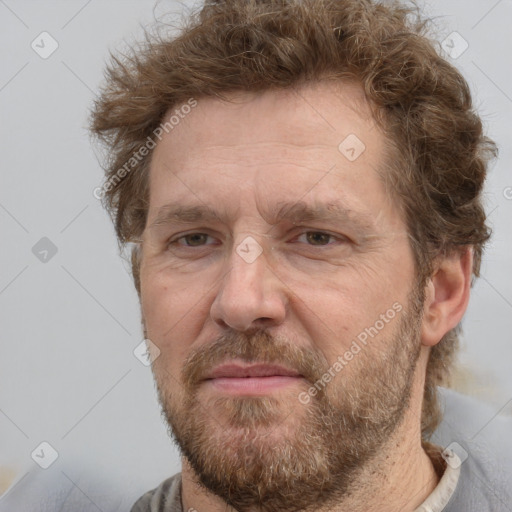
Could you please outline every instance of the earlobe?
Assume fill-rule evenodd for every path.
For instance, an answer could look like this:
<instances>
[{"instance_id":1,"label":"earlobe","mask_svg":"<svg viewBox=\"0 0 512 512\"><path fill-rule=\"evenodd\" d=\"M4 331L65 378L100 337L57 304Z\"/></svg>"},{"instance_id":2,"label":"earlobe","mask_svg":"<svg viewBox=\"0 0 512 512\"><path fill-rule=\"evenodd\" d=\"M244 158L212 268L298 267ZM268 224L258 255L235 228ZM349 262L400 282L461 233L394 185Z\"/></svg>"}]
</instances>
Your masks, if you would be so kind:
<instances>
[{"instance_id":1,"label":"earlobe","mask_svg":"<svg viewBox=\"0 0 512 512\"><path fill-rule=\"evenodd\" d=\"M424 308L421 334L422 344L426 346L432 346L438 343L446 333L458 324L466 311L469 300L473 263L473 251L471 247L454 251L440 259L435 267L435 271L426 286Z\"/></svg>"}]
</instances>

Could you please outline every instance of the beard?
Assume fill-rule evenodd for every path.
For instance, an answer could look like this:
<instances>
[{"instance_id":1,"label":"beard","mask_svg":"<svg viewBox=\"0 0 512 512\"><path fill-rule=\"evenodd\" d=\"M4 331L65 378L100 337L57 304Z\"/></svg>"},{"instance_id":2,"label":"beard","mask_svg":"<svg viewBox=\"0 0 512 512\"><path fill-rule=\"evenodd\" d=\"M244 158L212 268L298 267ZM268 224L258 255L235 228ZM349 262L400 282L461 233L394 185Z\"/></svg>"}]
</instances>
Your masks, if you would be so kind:
<instances>
[{"instance_id":1,"label":"beard","mask_svg":"<svg viewBox=\"0 0 512 512\"><path fill-rule=\"evenodd\" d=\"M318 386L330 365L322 353L273 336L261 329L242 332L227 331L213 343L201 347L190 354L183 364L179 384L162 365L163 357L155 361L153 367L159 400L170 434L195 474L200 486L223 499L228 505L241 512L256 510L267 512L308 511L331 506L344 500L356 489L360 489L361 474L384 449L393 434L400 425L409 406L412 385L420 350L421 299L416 291L400 314L392 338L380 332L327 384ZM281 364L298 371L305 379L299 390L295 385L265 396L243 396L223 395L204 390L204 378L213 367L232 359L252 362ZM317 393L306 403L298 397L316 383ZM340 343L340 353L346 352L348 346Z\"/></svg>"}]
</instances>

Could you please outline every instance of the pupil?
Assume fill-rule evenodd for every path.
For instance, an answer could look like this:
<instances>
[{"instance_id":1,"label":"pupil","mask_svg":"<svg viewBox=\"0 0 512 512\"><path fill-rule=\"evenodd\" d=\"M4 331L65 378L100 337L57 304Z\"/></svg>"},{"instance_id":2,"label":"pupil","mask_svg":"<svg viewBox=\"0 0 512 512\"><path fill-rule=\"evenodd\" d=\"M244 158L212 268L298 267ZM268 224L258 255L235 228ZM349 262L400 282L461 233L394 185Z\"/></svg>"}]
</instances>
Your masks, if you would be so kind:
<instances>
[{"instance_id":1,"label":"pupil","mask_svg":"<svg viewBox=\"0 0 512 512\"><path fill-rule=\"evenodd\" d=\"M191 234L193 235L189 235L189 242L192 241L192 243L188 245L199 245L202 240L203 242L204 235L200 234ZM196 242L200 242L198 243L194 243L194 239Z\"/></svg>"},{"instance_id":2,"label":"pupil","mask_svg":"<svg viewBox=\"0 0 512 512\"><path fill-rule=\"evenodd\" d=\"M308 235L308 240L313 242L318 241L327 243L330 237L330 235L325 233L315 232L309 232Z\"/></svg>"}]
</instances>

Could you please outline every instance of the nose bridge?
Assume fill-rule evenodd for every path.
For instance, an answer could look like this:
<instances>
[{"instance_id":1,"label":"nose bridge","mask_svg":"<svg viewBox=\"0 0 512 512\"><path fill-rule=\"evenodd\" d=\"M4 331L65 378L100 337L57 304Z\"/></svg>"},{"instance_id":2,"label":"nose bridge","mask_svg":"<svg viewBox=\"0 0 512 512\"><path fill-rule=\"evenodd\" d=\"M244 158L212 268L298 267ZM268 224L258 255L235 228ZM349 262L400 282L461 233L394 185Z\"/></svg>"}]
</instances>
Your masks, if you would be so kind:
<instances>
[{"instance_id":1,"label":"nose bridge","mask_svg":"<svg viewBox=\"0 0 512 512\"><path fill-rule=\"evenodd\" d=\"M247 301L250 297L253 300L262 299L265 292L264 289L268 279L268 253L270 249L268 247L264 248L253 236L249 235L234 245L229 258L229 271L224 280L224 293L233 294L233 298L240 300L244 297Z\"/></svg>"},{"instance_id":2,"label":"nose bridge","mask_svg":"<svg viewBox=\"0 0 512 512\"><path fill-rule=\"evenodd\" d=\"M256 323L279 323L284 319L285 309L284 299L277 280L269 266L269 253L271 249L267 245L263 246L250 234L234 245L228 259L228 268L222 279L211 309L212 316L217 323L222 323L239 330L245 330L251 328Z\"/></svg>"},{"instance_id":3,"label":"nose bridge","mask_svg":"<svg viewBox=\"0 0 512 512\"><path fill-rule=\"evenodd\" d=\"M255 261L249 262L244 260L238 253L234 251L230 259L229 266L230 270L225 279L225 287L229 287L229 291L238 295L240 291L244 290L248 293L254 294L260 296L263 292L261 288L264 280L263 275L265 271L266 264L264 256L259 256Z\"/></svg>"}]
</instances>

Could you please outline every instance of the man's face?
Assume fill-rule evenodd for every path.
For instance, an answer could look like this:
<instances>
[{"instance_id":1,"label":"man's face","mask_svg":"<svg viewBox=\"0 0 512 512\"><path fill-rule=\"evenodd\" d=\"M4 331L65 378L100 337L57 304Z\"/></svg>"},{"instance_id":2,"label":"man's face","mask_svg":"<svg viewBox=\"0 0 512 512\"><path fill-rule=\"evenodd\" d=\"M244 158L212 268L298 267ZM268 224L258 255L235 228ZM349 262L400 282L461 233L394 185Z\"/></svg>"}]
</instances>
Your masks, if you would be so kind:
<instances>
[{"instance_id":1,"label":"man's face","mask_svg":"<svg viewBox=\"0 0 512 512\"><path fill-rule=\"evenodd\" d=\"M141 303L146 335L162 352L152 365L161 405L180 448L202 484L241 511L264 502L263 510L292 510L313 503L320 504L345 494L356 476L383 447L406 413L419 350L420 304L416 294L413 258L404 223L377 172L384 160L384 139L355 85L323 84L292 91L266 92L260 96L238 95L236 104L203 98L156 146L151 166L148 222L144 233L141 269ZM172 216L170 211L179 207L182 213L191 208L212 210L215 215L202 218L196 214ZM310 215L310 210L319 209L321 216Z\"/></svg>"}]
</instances>

